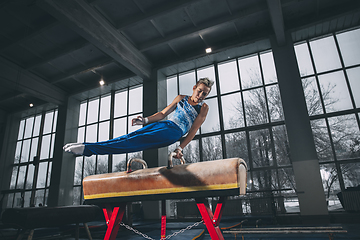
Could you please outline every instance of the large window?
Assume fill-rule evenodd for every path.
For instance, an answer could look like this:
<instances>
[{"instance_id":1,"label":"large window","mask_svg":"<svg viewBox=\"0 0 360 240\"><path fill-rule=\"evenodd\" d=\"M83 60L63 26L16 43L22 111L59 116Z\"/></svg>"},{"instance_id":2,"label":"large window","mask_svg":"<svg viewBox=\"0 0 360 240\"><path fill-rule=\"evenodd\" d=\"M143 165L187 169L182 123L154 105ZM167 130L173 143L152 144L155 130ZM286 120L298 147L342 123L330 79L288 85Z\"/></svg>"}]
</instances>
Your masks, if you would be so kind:
<instances>
[{"instance_id":1,"label":"large window","mask_svg":"<svg viewBox=\"0 0 360 240\"><path fill-rule=\"evenodd\" d=\"M349 187L354 187L360 184L360 174L358 167L360 163L360 133L359 129L360 85L360 58L358 57L360 53L360 29L334 34L320 38L298 43L295 45L295 49L305 95L318 157L320 164L322 181L328 203L329 210L341 208L336 193L343 191Z\"/></svg>"},{"instance_id":2,"label":"large window","mask_svg":"<svg viewBox=\"0 0 360 240\"><path fill-rule=\"evenodd\" d=\"M43 205L47 205L47 200L49 189L55 136L57 117L57 110L54 110L28 117L21 120L17 139L16 150L13 167L10 189L14 193L8 194L8 200L7 207L25 207Z\"/></svg>"},{"instance_id":3,"label":"large window","mask_svg":"<svg viewBox=\"0 0 360 240\"><path fill-rule=\"evenodd\" d=\"M248 179L248 195L241 198L243 202L242 211L246 213L256 213L260 209L260 213L271 213L275 210L284 211L286 207L288 211L299 211L297 199L295 192L293 172L288 151L288 143L280 95L272 52L268 51L227 61L168 77L167 81L168 105L177 94L192 95L192 87L199 78L208 77L216 82L210 94L205 101L210 109L207 118L192 142L183 150L186 162L208 161L234 157L241 157L247 162L249 170ZM168 149L173 150L175 145Z\"/></svg>"},{"instance_id":4,"label":"large window","mask_svg":"<svg viewBox=\"0 0 360 240\"><path fill-rule=\"evenodd\" d=\"M139 87L131 88L112 93L107 95L103 95L96 98L86 100L80 104L80 112L78 128L78 142L92 142L105 141L131 132L141 127L139 126L131 126L131 119L139 115L142 116L142 105L143 87ZM87 176L97 174L124 171L126 167L126 159L135 158L142 158L142 152L136 152L138 153L105 155L95 155L88 157L77 157L76 161L74 179L74 195L73 204L81 204L83 200L82 179Z\"/></svg>"}]
</instances>

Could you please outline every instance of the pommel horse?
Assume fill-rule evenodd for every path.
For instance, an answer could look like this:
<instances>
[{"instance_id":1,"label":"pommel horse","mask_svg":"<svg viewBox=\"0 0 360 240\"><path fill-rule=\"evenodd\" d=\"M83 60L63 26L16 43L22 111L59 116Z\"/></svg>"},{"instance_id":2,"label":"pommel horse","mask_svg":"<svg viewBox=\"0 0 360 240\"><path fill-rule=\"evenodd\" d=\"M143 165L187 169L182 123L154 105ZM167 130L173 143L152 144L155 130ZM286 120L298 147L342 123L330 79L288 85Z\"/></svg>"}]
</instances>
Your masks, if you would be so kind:
<instances>
[{"instance_id":1,"label":"pommel horse","mask_svg":"<svg viewBox=\"0 0 360 240\"><path fill-rule=\"evenodd\" d=\"M162 200L164 212L164 203L166 199L174 199L195 198L199 210L205 225L212 239L217 240L224 239L221 232L219 225L227 196L242 195L246 194L247 168L245 161L239 158L235 158L186 164L183 158L180 165L173 166L172 159L174 153L169 154L168 166L152 168L147 168L146 162L140 159L131 159L127 165L127 171L89 176L83 179L84 198L87 204L94 204L102 206L107 225L107 229L104 240L115 240L121 222L125 211L127 202L149 200ZM210 208L208 202L205 197L220 196L214 215ZM161 222L161 239L165 239L166 231L166 214L162 213ZM131 169L131 163L135 161L142 163L144 168L133 171Z\"/></svg>"}]
</instances>

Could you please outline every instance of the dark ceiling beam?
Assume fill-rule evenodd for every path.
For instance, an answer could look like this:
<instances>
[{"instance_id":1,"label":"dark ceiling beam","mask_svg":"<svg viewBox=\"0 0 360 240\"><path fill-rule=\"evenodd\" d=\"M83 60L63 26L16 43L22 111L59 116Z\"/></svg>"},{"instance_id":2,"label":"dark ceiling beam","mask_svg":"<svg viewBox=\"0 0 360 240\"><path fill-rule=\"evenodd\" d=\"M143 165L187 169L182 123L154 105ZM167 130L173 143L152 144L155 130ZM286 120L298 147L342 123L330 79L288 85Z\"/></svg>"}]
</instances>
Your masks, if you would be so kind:
<instances>
[{"instance_id":1,"label":"dark ceiling beam","mask_svg":"<svg viewBox=\"0 0 360 240\"><path fill-rule=\"evenodd\" d=\"M124 30L129 27L131 27L142 22L151 20L157 17L162 15L167 14L171 11L174 11L181 8L185 7L198 1L200 0L178 0L176 1L167 1L159 6L154 8L154 9L143 14L136 15L127 19L127 20L116 23L116 28L120 31Z\"/></svg>"},{"instance_id":2,"label":"dark ceiling beam","mask_svg":"<svg viewBox=\"0 0 360 240\"><path fill-rule=\"evenodd\" d=\"M147 42L147 43L139 46L139 50L143 52L150 49L166 43L169 43L175 40L185 37L193 35L198 35L199 32L231 22L237 21L255 14L259 14L268 11L267 4L258 4L254 7L248 8L242 11L237 12L232 15L225 16L217 18L207 21L192 28L188 28L181 31L177 31L174 33L162 38Z\"/></svg>"},{"instance_id":3,"label":"dark ceiling beam","mask_svg":"<svg viewBox=\"0 0 360 240\"><path fill-rule=\"evenodd\" d=\"M0 57L0 70L1 74L0 78L2 86L31 95L32 96L57 105L61 105L65 103L67 97L65 92L59 88L56 87L44 80L2 57Z\"/></svg>"},{"instance_id":4,"label":"dark ceiling beam","mask_svg":"<svg viewBox=\"0 0 360 240\"><path fill-rule=\"evenodd\" d=\"M7 94L3 94L0 98L0 104L8 102L13 100L14 99L19 98L23 98L28 94L22 93L15 93L11 92Z\"/></svg>"},{"instance_id":5,"label":"dark ceiling beam","mask_svg":"<svg viewBox=\"0 0 360 240\"><path fill-rule=\"evenodd\" d=\"M37 29L34 29L24 32L24 34L19 34L19 37L16 39L12 39L11 43L4 45L0 47L0 52L2 52L11 47L14 46L21 44L30 39L42 33L48 29L49 29L57 25L59 23L55 20L51 19L47 21L46 21L44 25L41 27Z\"/></svg>"},{"instance_id":6,"label":"dark ceiling beam","mask_svg":"<svg viewBox=\"0 0 360 240\"><path fill-rule=\"evenodd\" d=\"M53 84L58 83L65 80L82 73L84 73L95 70L109 64L113 62L113 59L108 59L106 60L102 59L100 60L95 62L91 65L83 66L85 67L80 67L59 75L49 80L49 82Z\"/></svg>"},{"instance_id":7,"label":"dark ceiling beam","mask_svg":"<svg viewBox=\"0 0 360 240\"><path fill-rule=\"evenodd\" d=\"M284 24L283 16L282 12L282 8L280 0L267 0L267 3L269 10L270 17L273 29L276 37L277 43L280 46L284 45L286 42Z\"/></svg>"},{"instance_id":8,"label":"dark ceiling beam","mask_svg":"<svg viewBox=\"0 0 360 240\"><path fill-rule=\"evenodd\" d=\"M85 40L81 38L81 39L64 46L63 46L59 49L50 53L45 56L40 60L31 62L31 63L25 66L25 69L28 70L32 69L48 62L50 62L58 58L68 54L72 52L76 51L89 45L91 44Z\"/></svg>"},{"instance_id":9,"label":"dark ceiling beam","mask_svg":"<svg viewBox=\"0 0 360 240\"><path fill-rule=\"evenodd\" d=\"M145 56L137 49L106 20L94 9L89 4L83 0L65 0L61 1L53 0L45 0L43 1L38 1L37 4L46 11L65 24L105 53L137 75L144 79L150 79L151 72L152 68L151 64Z\"/></svg>"},{"instance_id":10,"label":"dark ceiling beam","mask_svg":"<svg viewBox=\"0 0 360 240\"><path fill-rule=\"evenodd\" d=\"M111 78L107 78L103 81L105 81L105 87L114 83L119 83L124 81L128 81L129 78L132 78L137 76L133 73L129 71L128 73L123 73L116 76L112 76ZM99 84L97 83L91 83L86 85L86 87L80 89L82 90L76 90L72 92L70 92L70 95L80 94L84 92L96 89L99 89Z\"/></svg>"}]
</instances>

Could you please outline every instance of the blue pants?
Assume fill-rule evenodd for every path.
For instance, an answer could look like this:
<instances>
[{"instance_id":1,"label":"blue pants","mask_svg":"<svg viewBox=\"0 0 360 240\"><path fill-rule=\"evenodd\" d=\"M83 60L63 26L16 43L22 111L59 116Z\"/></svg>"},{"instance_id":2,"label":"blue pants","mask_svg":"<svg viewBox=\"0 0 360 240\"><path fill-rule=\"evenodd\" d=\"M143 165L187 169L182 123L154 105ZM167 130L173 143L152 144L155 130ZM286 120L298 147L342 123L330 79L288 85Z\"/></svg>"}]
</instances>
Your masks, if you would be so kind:
<instances>
[{"instance_id":1,"label":"blue pants","mask_svg":"<svg viewBox=\"0 0 360 240\"><path fill-rule=\"evenodd\" d=\"M168 146L174 143L180 139L182 135L182 131L174 122L167 120L168 121L155 122L128 134L109 140L101 142L91 143L84 143L85 147L84 152L84 156L128 153L140 151L148 149L157 148Z\"/></svg>"}]
</instances>

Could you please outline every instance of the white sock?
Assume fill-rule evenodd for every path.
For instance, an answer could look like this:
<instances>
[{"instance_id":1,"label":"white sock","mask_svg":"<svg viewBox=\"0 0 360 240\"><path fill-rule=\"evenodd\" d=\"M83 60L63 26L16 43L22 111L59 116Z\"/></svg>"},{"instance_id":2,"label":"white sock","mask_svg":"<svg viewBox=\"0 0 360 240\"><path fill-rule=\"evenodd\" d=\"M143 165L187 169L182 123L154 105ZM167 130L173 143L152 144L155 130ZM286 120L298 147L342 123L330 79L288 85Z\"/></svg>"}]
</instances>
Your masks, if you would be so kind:
<instances>
[{"instance_id":1,"label":"white sock","mask_svg":"<svg viewBox=\"0 0 360 240\"><path fill-rule=\"evenodd\" d=\"M65 149L70 147L73 146L78 145L82 145L82 143L69 143L63 146L64 151Z\"/></svg>"},{"instance_id":2,"label":"white sock","mask_svg":"<svg viewBox=\"0 0 360 240\"><path fill-rule=\"evenodd\" d=\"M81 143L79 144L77 144L71 145L63 150L65 150L65 152L71 153L75 155L83 155L84 149L85 149L85 145Z\"/></svg>"}]
</instances>

